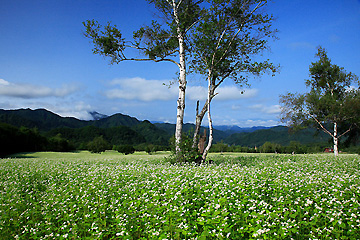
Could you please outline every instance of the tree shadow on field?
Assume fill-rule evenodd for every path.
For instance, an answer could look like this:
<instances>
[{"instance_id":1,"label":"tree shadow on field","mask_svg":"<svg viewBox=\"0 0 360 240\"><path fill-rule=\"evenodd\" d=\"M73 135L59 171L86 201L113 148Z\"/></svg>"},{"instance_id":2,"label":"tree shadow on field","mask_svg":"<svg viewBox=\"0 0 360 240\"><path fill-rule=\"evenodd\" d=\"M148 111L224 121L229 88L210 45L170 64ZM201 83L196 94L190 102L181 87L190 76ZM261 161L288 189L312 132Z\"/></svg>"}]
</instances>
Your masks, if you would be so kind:
<instances>
[{"instance_id":1,"label":"tree shadow on field","mask_svg":"<svg viewBox=\"0 0 360 240\"><path fill-rule=\"evenodd\" d=\"M31 155L34 153L32 152L22 152L20 153L10 154L5 156L5 157L2 158L27 158L31 159L32 158L36 158L36 156Z\"/></svg>"}]
</instances>

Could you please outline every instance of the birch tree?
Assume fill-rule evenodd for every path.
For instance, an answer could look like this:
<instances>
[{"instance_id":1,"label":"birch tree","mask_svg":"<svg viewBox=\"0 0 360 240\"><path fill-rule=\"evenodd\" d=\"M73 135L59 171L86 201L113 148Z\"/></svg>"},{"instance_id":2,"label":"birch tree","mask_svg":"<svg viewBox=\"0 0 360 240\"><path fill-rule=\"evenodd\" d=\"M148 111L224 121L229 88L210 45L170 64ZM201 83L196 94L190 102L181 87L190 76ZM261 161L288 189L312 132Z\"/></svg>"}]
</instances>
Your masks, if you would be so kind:
<instances>
[{"instance_id":1,"label":"birch tree","mask_svg":"<svg viewBox=\"0 0 360 240\"><path fill-rule=\"evenodd\" d=\"M116 25L112 25L109 23L103 27L96 20L87 20L84 24L86 30L84 35L92 40L94 47L93 52L110 58L112 64L124 61L139 61L170 62L174 64L179 68L178 85L179 91L177 103L177 115L175 135L176 145L176 153L181 155L181 150L179 144L181 140L185 106L185 95L187 82L186 78L187 70L186 62L189 49L186 43L188 37L189 30L196 25L200 18L200 4L203 0L148 0L149 3L154 4L156 8L165 20L165 24L161 24L157 21L153 20L150 26L142 27L135 32L131 41L125 39ZM136 58L132 56L128 56L128 49L137 49L144 57Z\"/></svg>"},{"instance_id":2,"label":"birch tree","mask_svg":"<svg viewBox=\"0 0 360 240\"><path fill-rule=\"evenodd\" d=\"M310 88L310 92L302 94L295 93L289 93L280 96L281 111L281 120L286 123L291 127L301 126L300 124L317 126L321 130L328 134L333 139L334 153L336 157L339 152L339 139L351 131L359 120L360 112L360 93L358 77L352 73L347 73L343 68L331 63L326 51L323 47L319 47L316 56L320 59L316 62L311 63L309 70L311 79L305 81L306 86ZM338 131L341 124L343 132Z\"/></svg>"},{"instance_id":3,"label":"birch tree","mask_svg":"<svg viewBox=\"0 0 360 240\"><path fill-rule=\"evenodd\" d=\"M202 20L192 31L194 31L192 45L193 57L191 66L192 70L205 76L208 83L207 99L201 110L197 109L195 130L193 140L193 146L196 146L198 141L201 123L207 111L208 114L209 130L209 138L207 146L203 154L203 159L205 159L212 144L213 136L213 131L211 113L210 108L212 99L217 95L216 90L226 79L230 79L241 87L248 86L248 79L252 76L259 76L266 72L274 73L279 69L267 59L260 60L261 53L269 48L268 42L272 39L276 39L275 35L277 31L272 28L273 16L265 13L264 8L268 2L264 0L225 0L223 1L208 1L209 7L207 8Z\"/></svg>"}]
</instances>

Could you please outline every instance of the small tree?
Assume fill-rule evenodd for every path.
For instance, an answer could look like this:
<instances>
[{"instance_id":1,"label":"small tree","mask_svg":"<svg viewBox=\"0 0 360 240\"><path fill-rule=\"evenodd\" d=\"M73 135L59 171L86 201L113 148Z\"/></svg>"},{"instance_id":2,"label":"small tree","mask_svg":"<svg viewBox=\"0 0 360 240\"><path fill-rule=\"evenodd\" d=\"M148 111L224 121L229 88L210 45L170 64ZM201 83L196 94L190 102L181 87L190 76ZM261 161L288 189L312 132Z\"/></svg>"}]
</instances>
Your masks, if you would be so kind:
<instances>
[{"instance_id":1,"label":"small tree","mask_svg":"<svg viewBox=\"0 0 360 240\"><path fill-rule=\"evenodd\" d=\"M260 148L260 152L263 153L280 153L281 151L281 145L276 143L269 142L265 142Z\"/></svg>"},{"instance_id":2,"label":"small tree","mask_svg":"<svg viewBox=\"0 0 360 240\"><path fill-rule=\"evenodd\" d=\"M249 76L258 76L267 71L274 73L279 69L267 60L260 60L258 56L268 48L268 43L271 38L275 38L276 29L272 29L273 16L266 13L263 9L267 2L266 0L250 0L246 1L238 0L226 0L224 1L209 1L209 6L203 15L203 20L192 30L196 31L192 43L192 50L194 59L191 68L196 72L204 75L208 83L208 92L207 99L201 111L197 107L196 120L196 126L193 141L193 146L197 145L200 128L202 120L206 112L208 113L209 129L209 139L208 144L202 156L204 160L213 142L213 131L210 107L212 99L217 95L216 90L226 79L230 79L240 86L248 85L247 81Z\"/></svg>"},{"instance_id":3,"label":"small tree","mask_svg":"<svg viewBox=\"0 0 360 240\"><path fill-rule=\"evenodd\" d=\"M88 150L93 153L99 153L104 152L109 149L110 149L110 145L109 144L103 137L104 136L98 136L100 137L95 137L92 141L88 143Z\"/></svg>"},{"instance_id":4,"label":"small tree","mask_svg":"<svg viewBox=\"0 0 360 240\"><path fill-rule=\"evenodd\" d=\"M221 141L213 145L213 151L216 152L221 152L219 153L227 152L229 148L228 144L224 143L222 139Z\"/></svg>"},{"instance_id":5,"label":"small tree","mask_svg":"<svg viewBox=\"0 0 360 240\"><path fill-rule=\"evenodd\" d=\"M316 62L312 63L309 69L311 79L305 81L305 85L311 89L308 93L300 94L289 93L280 96L281 111L281 120L291 126L314 125L332 137L334 146L334 153L337 157L338 151L339 138L350 132L359 120L360 114L360 94L358 77L351 73L347 73L342 67L332 64L324 48L319 47L316 56L320 59ZM339 124L347 128L339 133Z\"/></svg>"},{"instance_id":6,"label":"small tree","mask_svg":"<svg viewBox=\"0 0 360 240\"><path fill-rule=\"evenodd\" d=\"M131 145L127 144L123 145L116 146L116 150L120 153L123 153L124 155L133 154L135 152L135 148Z\"/></svg>"},{"instance_id":7,"label":"small tree","mask_svg":"<svg viewBox=\"0 0 360 240\"><path fill-rule=\"evenodd\" d=\"M201 160L201 155L197 146L193 147L192 135L191 132L187 132L189 133L183 133L180 144L179 145L182 150L183 154L182 153L180 160L178 157L176 153L176 147L178 146L175 141L175 139L173 136L170 140L170 146L172 154L169 159L171 163L178 162L196 162L200 158Z\"/></svg>"}]
</instances>

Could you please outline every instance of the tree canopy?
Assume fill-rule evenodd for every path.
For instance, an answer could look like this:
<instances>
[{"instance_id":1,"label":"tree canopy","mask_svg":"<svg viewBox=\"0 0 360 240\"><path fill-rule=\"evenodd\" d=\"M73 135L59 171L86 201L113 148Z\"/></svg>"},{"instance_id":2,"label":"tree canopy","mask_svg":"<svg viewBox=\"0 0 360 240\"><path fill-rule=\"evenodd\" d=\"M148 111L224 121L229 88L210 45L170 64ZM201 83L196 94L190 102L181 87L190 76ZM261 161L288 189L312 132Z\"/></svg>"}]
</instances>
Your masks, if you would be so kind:
<instances>
[{"instance_id":1,"label":"tree canopy","mask_svg":"<svg viewBox=\"0 0 360 240\"><path fill-rule=\"evenodd\" d=\"M187 84L186 75L192 72L204 74L209 83L208 100L203 109L209 113L210 101L216 95L215 90L226 78L230 78L239 84L247 84L247 74L259 75L267 70L274 72L276 68L268 60L260 61L254 57L267 48L268 39L274 36L275 30L270 29L274 18L260 10L268 1L264 0L148 0L149 3L154 5L160 14L162 22L153 19L150 25L142 27L134 32L132 40L128 40L123 37L121 32L116 26L109 23L103 27L94 20L87 20L84 24L86 29L85 36L91 39L94 45L93 52L110 58L110 63L119 63L123 61L152 61L156 62L167 61L176 64L179 68L179 75L178 79L179 95L177 102L177 117L175 135L175 141L178 146L175 151L179 154L181 151L180 146L185 105L185 93ZM127 56L129 49L137 49L142 57ZM201 114L206 114L201 110Z\"/></svg>"},{"instance_id":2,"label":"tree canopy","mask_svg":"<svg viewBox=\"0 0 360 240\"><path fill-rule=\"evenodd\" d=\"M196 120L196 126L193 139L194 145L196 145L202 120L207 111L208 115L209 127L210 131L208 144L204 152L203 157L205 159L207 153L211 146L212 140L212 121L210 111L210 105L213 98L217 95L216 90L226 79L231 79L240 87L246 86L250 85L248 81L249 77L258 76L266 72L270 72L274 74L278 69L269 59L261 59L260 55L269 48L268 42L272 39L276 39L276 34L277 30L272 28L274 17L262 9L266 6L267 1L255 0L248 1L234 0L228 0L224 1L207 1L209 5L204 12L202 16L203 21L199 22L196 27L192 29L193 33L192 44L192 58L190 70L197 73L202 74L208 83L208 94L207 99L201 110L197 109Z\"/></svg>"},{"instance_id":3,"label":"tree canopy","mask_svg":"<svg viewBox=\"0 0 360 240\"><path fill-rule=\"evenodd\" d=\"M360 98L359 79L355 74L346 72L343 68L331 63L326 51L323 47L319 47L316 56L319 60L316 62L311 63L309 70L311 78L305 81L306 86L310 88L310 92L302 94L295 93L289 93L281 96L280 100L282 111L282 116L281 120L291 126L299 126L303 124L307 125L312 124L317 126L323 131L332 137L334 142L334 154L338 154L338 139L352 130L352 128L358 124L360 115ZM338 131L339 125L347 126L340 134Z\"/></svg>"}]
</instances>

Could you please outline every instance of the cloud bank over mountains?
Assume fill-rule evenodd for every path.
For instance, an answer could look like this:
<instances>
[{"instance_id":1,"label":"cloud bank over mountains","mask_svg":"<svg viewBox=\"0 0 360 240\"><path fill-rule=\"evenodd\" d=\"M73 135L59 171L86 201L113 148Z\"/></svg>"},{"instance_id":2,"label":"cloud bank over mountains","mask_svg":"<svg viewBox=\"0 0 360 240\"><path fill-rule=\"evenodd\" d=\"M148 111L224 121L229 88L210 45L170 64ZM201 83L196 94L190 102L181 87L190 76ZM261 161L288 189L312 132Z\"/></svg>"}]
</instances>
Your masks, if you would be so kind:
<instances>
[{"instance_id":1,"label":"cloud bank over mountains","mask_svg":"<svg viewBox=\"0 0 360 240\"><path fill-rule=\"evenodd\" d=\"M27 108L35 109L40 108L44 108L56 113L64 117L74 117L85 120L91 120L92 116L88 112L96 111L109 115L116 113L122 113L142 119L147 119L155 121L162 121L171 122L176 118L175 111L176 101L178 97L177 83L169 86L169 80L148 80L144 78L135 77L133 78L117 78L99 83L99 88L94 93L85 87L81 87L75 83L61 86L62 87L53 87L24 83L13 83L4 79L0 79L0 108L8 109ZM235 85L220 86L217 90L217 94L213 101L214 106L220 105L217 109L213 107L214 120L216 125L238 125L244 127L252 126L252 124L266 126L272 126L278 123L275 115L279 113L279 105L274 105L268 106L263 102L258 89L241 89ZM207 86L200 86L188 85L186 92L187 106L187 111L191 113L186 115L185 122L193 122L194 117L192 112L194 111L196 101L205 102L207 98ZM270 116L273 120L259 119L246 112L248 111L259 112L264 116ZM229 112L236 113L240 118L230 115L226 117ZM208 120L204 120L205 125Z\"/></svg>"}]
</instances>

